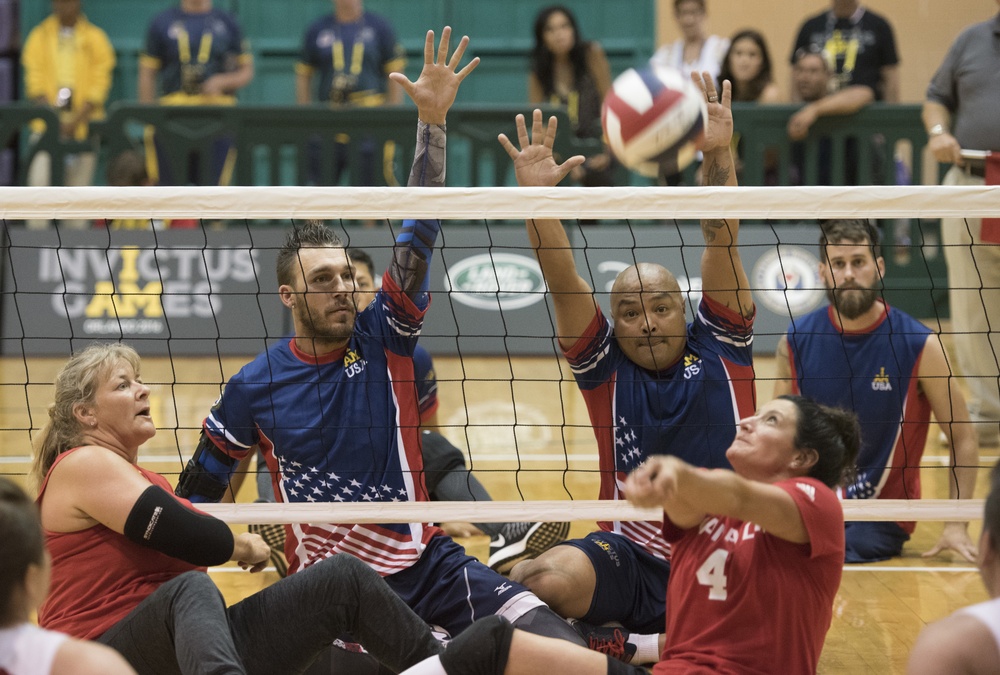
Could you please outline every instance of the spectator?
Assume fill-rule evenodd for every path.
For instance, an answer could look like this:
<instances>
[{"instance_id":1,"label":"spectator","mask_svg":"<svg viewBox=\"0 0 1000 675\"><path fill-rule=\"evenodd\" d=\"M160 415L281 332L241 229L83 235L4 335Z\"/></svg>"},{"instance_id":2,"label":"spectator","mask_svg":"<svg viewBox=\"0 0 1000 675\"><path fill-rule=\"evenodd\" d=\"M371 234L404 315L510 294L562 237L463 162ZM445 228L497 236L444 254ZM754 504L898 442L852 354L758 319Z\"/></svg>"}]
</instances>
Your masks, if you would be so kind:
<instances>
[{"instance_id":1,"label":"spectator","mask_svg":"<svg viewBox=\"0 0 1000 675\"><path fill-rule=\"evenodd\" d=\"M650 59L651 64L681 70L687 78L693 73L709 72L713 79L717 79L720 71L723 59L729 47L729 40L718 35L706 35L705 22L707 15L706 0L674 0L674 16L681 33L681 38L672 43L661 46Z\"/></svg>"},{"instance_id":2,"label":"spectator","mask_svg":"<svg viewBox=\"0 0 1000 675\"><path fill-rule=\"evenodd\" d=\"M819 47L812 45L796 50L792 75L794 98L805 104L790 117L787 127L789 137L793 140L790 184L796 185L806 184L806 161L804 141L816 120L824 116L847 115L853 114L874 101L874 91L867 85L849 85L833 92L829 63ZM833 184L832 165L832 140L825 137L819 139L817 147L817 183L823 185ZM845 140L845 171L843 182L849 185L858 183L857 169L858 141L852 137Z\"/></svg>"},{"instance_id":3,"label":"spectator","mask_svg":"<svg viewBox=\"0 0 1000 675\"><path fill-rule=\"evenodd\" d=\"M795 63L797 50L814 46L827 58L832 80L831 91L838 91L850 85L866 85L872 89L876 101L899 103L899 86L898 59L893 31L887 20L861 6L859 0L831 0L831 9L805 21L799 31L792 53L791 62Z\"/></svg>"},{"instance_id":4,"label":"spectator","mask_svg":"<svg viewBox=\"0 0 1000 675\"><path fill-rule=\"evenodd\" d=\"M0 562L0 672L9 675L45 675L67 673L78 675L136 675L134 671L119 654L105 646L70 638L64 634L39 628L31 622L31 617L48 593L51 573L51 560L45 548L37 507L20 488L6 478L0 476L0 538L4 547L3 558Z\"/></svg>"},{"instance_id":5,"label":"spectator","mask_svg":"<svg viewBox=\"0 0 1000 675\"><path fill-rule=\"evenodd\" d=\"M705 22L707 15L706 0L674 0L674 16L681 33L681 38L672 43L661 46L650 59L651 65L679 69L687 79L694 73L701 74L708 71L714 81L718 79L723 59L729 47L728 39L715 35L706 35ZM659 183L667 185L680 185L683 180L683 173L669 174L662 173L659 177ZM702 159L702 154L698 152L698 161Z\"/></svg>"},{"instance_id":6,"label":"spectator","mask_svg":"<svg viewBox=\"0 0 1000 675\"><path fill-rule=\"evenodd\" d=\"M720 91L724 80L729 80L732 86L733 102L780 103L782 98L779 87L773 80L771 61L765 38L757 30L748 29L737 32L730 40L730 45L723 59L717 80Z\"/></svg>"},{"instance_id":7,"label":"spectator","mask_svg":"<svg viewBox=\"0 0 1000 675\"><path fill-rule=\"evenodd\" d=\"M1000 446L1000 394L996 356L1000 351L1000 248L1000 229L996 222L974 218L945 218L940 222L948 271L950 311L957 361L970 391L970 411L981 446ZM929 146L938 162L953 164L943 179L943 185L981 186L986 182L987 170L984 159L963 158L962 150L1000 151L1000 127L996 119L1000 95L1000 53L997 49L1000 21L999 14L987 21L969 26L958 36L929 85L923 109L923 120L929 136Z\"/></svg>"},{"instance_id":8,"label":"spectator","mask_svg":"<svg viewBox=\"0 0 1000 675\"><path fill-rule=\"evenodd\" d=\"M919 465L925 446L932 414L954 445L949 490L951 499L972 499L979 457L961 392L952 377L939 337L921 323L878 298L885 270L876 228L866 220L834 220L822 224L820 273L831 304L794 320L778 345L775 396L797 392L828 405L840 406L857 412L863 439L856 480L843 488L846 499L920 499L921 492ZM869 562L898 556L916 526L913 522L859 522L846 524L846 562ZM950 548L971 562L976 549L967 532L967 522L946 522L938 541L925 557Z\"/></svg>"},{"instance_id":9,"label":"spectator","mask_svg":"<svg viewBox=\"0 0 1000 675\"><path fill-rule=\"evenodd\" d=\"M212 0L180 0L180 5L166 10L155 16L148 27L145 49L139 61L138 97L140 103L155 103L159 78L160 102L166 105L234 105L236 92L250 83L254 74L252 57L240 26L232 14L212 7ZM223 137L214 140L211 145L210 176L201 176L197 158L189 158L191 166L172 166L164 160L164 152L155 139L147 145L147 151L155 154L150 164L150 177L153 183L167 185L190 181L196 184L229 185L235 157L231 139Z\"/></svg>"},{"instance_id":10,"label":"spectator","mask_svg":"<svg viewBox=\"0 0 1000 675\"><path fill-rule=\"evenodd\" d=\"M748 29L737 32L730 40L730 45L723 60L716 86L721 90L723 80L730 80L732 89L734 102L758 103L765 104L777 103L781 101L780 89L773 80L771 61L765 38L758 31ZM764 163L765 184L777 184L777 156L775 150L769 147L765 149L762 159ZM742 135L734 131L733 140L733 151L736 162L738 179L742 180L743 157L744 152Z\"/></svg>"},{"instance_id":11,"label":"spectator","mask_svg":"<svg viewBox=\"0 0 1000 675\"><path fill-rule=\"evenodd\" d=\"M312 103L313 74L318 74L317 101L336 107L367 107L402 104L403 89L388 77L391 72L401 73L405 65L405 54L389 21L382 16L364 10L363 0L333 0L333 13L316 19L305 31L300 62L296 64L296 101L302 105ZM349 152L348 138L341 134L334 145L332 155L325 152L317 139L309 142L309 179L313 184L322 182L322 157L333 156L332 184L339 184L344 171L348 168ZM375 185L376 149L373 139L364 138L360 148L361 164L356 183L362 185ZM394 146L387 144L388 168L384 171L388 185L396 183L391 169Z\"/></svg>"},{"instance_id":12,"label":"spectator","mask_svg":"<svg viewBox=\"0 0 1000 675\"><path fill-rule=\"evenodd\" d=\"M874 101L874 91L866 85L849 85L835 91L830 91L831 75L827 61L822 53L815 48L805 47L797 51L794 60L792 77L796 100L806 103L788 120L788 136L795 141L801 141L807 137L810 129L817 119L824 116L849 115L860 110Z\"/></svg>"},{"instance_id":13,"label":"spectator","mask_svg":"<svg viewBox=\"0 0 1000 675\"><path fill-rule=\"evenodd\" d=\"M528 83L529 102L533 104L546 103L565 106L575 134L580 139L602 139L601 107L605 95L611 85L610 66L601 44L581 39L576 18L569 9L563 6L550 6L540 11L536 18L534 29L535 40ZM588 157L584 164L572 170L571 179L584 186L610 186L614 184L613 173L616 163L606 147L600 152Z\"/></svg>"},{"instance_id":14,"label":"spectator","mask_svg":"<svg viewBox=\"0 0 1000 675\"><path fill-rule=\"evenodd\" d=\"M950 616L928 625L920 634L910 654L907 670L907 675L938 675L942 673L970 675L990 675L1000 672L1000 478L996 465L992 471L990 491L985 501L982 530L979 540L979 554L977 565L990 600L961 609Z\"/></svg>"},{"instance_id":15,"label":"spectator","mask_svg":"<svg viewBox=\"0 0 1000 675\"><path fill-rule=\"evenodd\" d=\"M81 12L81 0L52 0L52 14L29 32L21 57L24 68L26 97L38 104L55 108L60 118L60 139L72 141L88 140L90 121L104 117L104 106L111 86L115 57L113 47L104 31L89 22ZM86 186L92 183L96 165L96 153L94 149L67 155L65 166L64 184L68 186ZM29 167L28 184L32 186L46 186L51 184L51 158L48 152L38 152ZM39 121L32 125L32 141L36 142L46 126ZM89 224L86 220L74 219L63 221L67 227L84 228ZM34 228L48 227L50 220L28 220L28 226Z\"/></svg>"}]
</instances>

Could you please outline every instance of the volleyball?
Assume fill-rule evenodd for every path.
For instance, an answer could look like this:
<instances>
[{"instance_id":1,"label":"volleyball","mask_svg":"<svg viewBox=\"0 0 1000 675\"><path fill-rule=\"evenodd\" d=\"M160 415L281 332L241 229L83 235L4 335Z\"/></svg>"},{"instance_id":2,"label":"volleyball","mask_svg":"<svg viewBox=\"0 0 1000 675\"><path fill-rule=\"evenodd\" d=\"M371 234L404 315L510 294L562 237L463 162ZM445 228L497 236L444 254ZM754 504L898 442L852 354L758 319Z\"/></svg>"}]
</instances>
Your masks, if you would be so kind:
<instances>
[{"instance_id":1,"label":"volleyball","mask_svg":"<svg viewBox=\"0 0 1000 675\"><path fill-rule=\"evenodd\" d=\"M616 78L605 98L602 108L602 123L606 141L616 158L628 168L648 177L681 172L694 159L703 137L707 118L707 109L704 95L691 79L677 69L649 66L641 69L629 69Z\"/></svg>"}]
</instances>

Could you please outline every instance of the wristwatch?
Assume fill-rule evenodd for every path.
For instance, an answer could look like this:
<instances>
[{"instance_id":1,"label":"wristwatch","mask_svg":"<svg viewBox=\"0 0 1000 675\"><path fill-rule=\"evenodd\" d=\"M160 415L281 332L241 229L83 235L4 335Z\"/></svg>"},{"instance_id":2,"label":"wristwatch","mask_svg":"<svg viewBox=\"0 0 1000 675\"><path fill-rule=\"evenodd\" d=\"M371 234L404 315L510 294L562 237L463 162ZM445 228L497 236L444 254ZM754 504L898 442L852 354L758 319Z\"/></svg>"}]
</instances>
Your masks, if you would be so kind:
<instances>
[{"instance_id":1,"label":"wristwatch","mask_svg":"<svg viewBox=\"0 0 1000 675\"><path fill-rule=\"evenodd\" d=\"M947 132L942 124L935 124L927 132L930 137L933 137L942 135Z\"/></svg>"}]
</instances>

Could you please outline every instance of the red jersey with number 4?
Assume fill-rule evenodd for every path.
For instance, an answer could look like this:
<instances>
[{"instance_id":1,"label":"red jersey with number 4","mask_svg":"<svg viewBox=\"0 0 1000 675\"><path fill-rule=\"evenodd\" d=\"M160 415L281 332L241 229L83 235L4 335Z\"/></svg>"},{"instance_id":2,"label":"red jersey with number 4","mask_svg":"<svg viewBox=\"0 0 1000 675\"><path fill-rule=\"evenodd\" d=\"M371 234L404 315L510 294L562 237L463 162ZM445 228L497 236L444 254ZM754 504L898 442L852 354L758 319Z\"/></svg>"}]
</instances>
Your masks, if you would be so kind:
<instances>
[{"instance_id":1,"label":"red jersey with number 4","mask_svg":"<svg viewBox=\"0 0 1000 675\"><path fill-rule=\"evenodd\" d=\"M698 527L682 531L667 520L664 525L664 537L673 544L671 580L667 590L666 648L653 672L658 675L668 673L815 674L824 639L831 623L833 602L840 583L845 549L843 511L834 491L812 478L795 478L775 483L795 500L810 538L810 544L796 544L768 534L752 523L730 518L707 516Z\"/></svg>"}]
</instances>

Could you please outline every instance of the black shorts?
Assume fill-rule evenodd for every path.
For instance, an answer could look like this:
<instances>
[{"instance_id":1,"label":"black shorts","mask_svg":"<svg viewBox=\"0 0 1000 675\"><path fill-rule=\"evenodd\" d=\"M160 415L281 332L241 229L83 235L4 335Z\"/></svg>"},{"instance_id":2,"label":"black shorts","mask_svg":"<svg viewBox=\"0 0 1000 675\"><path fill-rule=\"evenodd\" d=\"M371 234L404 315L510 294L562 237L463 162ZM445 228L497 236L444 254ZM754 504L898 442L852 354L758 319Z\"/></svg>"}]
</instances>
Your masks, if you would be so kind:
<instances>
[{"instance_id":1,"label":"black shorts","mask_svg":"<svg viewBox=\"0 0 1000 675\"><path fill-rule=\"evenodd\" d=\"M579 539L566 541L561 544L574 546L586 554L594 567L597 580L593 599L587 614L579 619L591 624L600 625L610 622L618 622L631 631L644 634L661 633L665 630L665 610L666 590L670 572L670 564L654 556L625 536L610 532L598 531Z\"/></svg>"}]
</instances>

